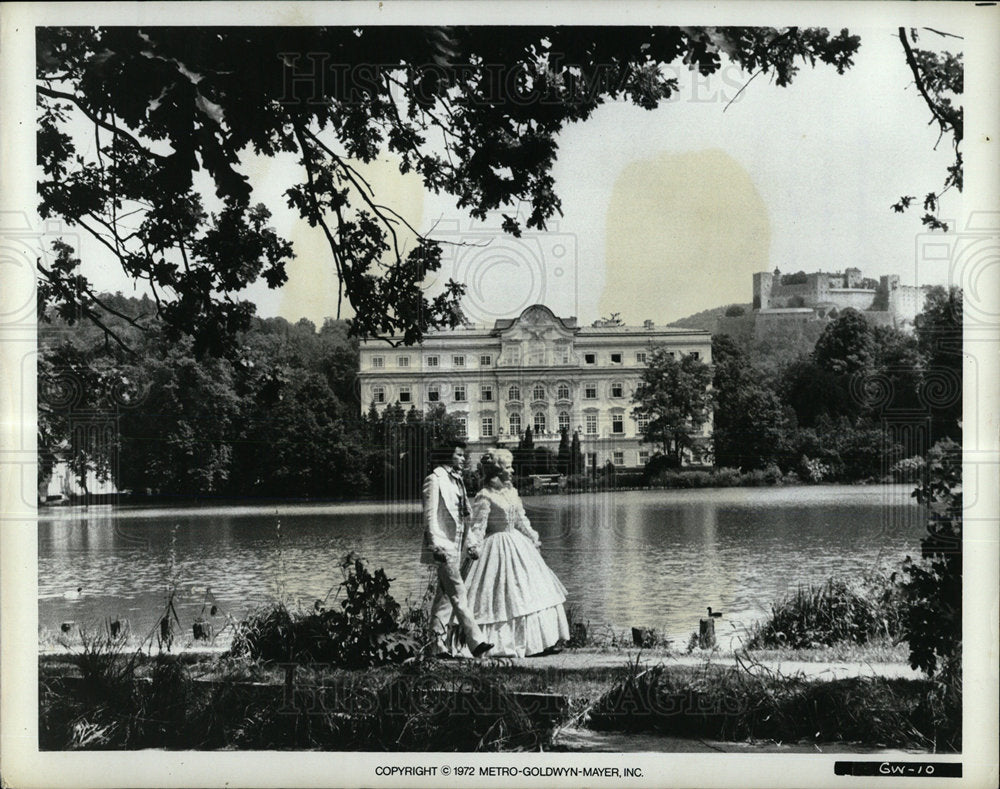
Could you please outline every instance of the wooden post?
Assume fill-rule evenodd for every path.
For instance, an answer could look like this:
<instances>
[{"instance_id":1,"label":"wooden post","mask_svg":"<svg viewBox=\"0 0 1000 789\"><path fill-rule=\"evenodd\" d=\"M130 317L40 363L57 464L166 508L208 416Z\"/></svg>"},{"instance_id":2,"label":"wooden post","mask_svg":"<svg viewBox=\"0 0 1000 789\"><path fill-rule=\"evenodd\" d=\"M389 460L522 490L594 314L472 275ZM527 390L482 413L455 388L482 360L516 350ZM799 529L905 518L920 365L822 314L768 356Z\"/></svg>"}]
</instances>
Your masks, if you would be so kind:
<instances>
[{"instance_id":1,"label":"wooden post","mask_svg":"<svg viewBox=\"0 0 1000 789\"><path fill-rule=\"evenodd\" d=\"M714 629L714 618L700 618L699 637L698 641L700 648L705 649L716 646L716 641Z\"/></svg>"}]
</instances>

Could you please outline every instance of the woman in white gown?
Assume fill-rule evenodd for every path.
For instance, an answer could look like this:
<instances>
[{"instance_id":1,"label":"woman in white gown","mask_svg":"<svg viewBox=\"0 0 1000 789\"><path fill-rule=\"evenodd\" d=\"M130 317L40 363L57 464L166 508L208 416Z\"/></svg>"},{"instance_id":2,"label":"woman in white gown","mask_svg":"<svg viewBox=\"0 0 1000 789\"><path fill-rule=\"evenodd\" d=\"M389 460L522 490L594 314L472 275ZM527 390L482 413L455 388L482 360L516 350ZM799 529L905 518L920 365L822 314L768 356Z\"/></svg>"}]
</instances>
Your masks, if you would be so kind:
<instances>
[{"instance_id":1,"label":"woman in white gown","mask_svg":"<svg viewBox=\"0 0 1000 789\"><path fill-rule=\"evenodd\" d=\"M566 589L546 563L538 550L540 543L537 532L532 529L517 491L511 483L513 457L508 450L491 449L482 460L484 486L474 499L469 547L478 554L478 560L472 562L466 580L468 599L476 621L483 633L483 639L494 644L489 656L525 657L553 650L560 641L570 639L565 611Z\"/></svg>"}]
</instances>

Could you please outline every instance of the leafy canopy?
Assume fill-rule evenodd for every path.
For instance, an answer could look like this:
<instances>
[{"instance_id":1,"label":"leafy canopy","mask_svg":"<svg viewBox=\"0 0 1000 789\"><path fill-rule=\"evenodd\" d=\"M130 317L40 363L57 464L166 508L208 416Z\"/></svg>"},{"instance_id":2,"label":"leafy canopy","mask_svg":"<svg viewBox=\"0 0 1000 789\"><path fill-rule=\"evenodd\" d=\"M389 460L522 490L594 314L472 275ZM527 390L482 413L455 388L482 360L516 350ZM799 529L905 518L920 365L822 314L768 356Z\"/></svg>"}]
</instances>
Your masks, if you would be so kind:
<instances>
[{"instance_id":1,"label":"leafy canopy","mask_svg":"<svg viewBox=\"0 0 1000 789\"><path fill-rule=\"evenodd\" d=\"M430 329L458 325L463 287L450 280L438 297L426 298L422 283L441 266L441 243L416 231L371 189L356 165L388 152L398 157L401 172L417 172L428 190L454 195L457 207L479 218L500 209L504 230L517 236L524 226L540 229L561 209L552 174L559 133L566 124L585 120L607 100L624 100L652 110L679 87L663 65L682 63L706 76L717 72L726 58L749 72L770 74L779 86L789 85L802 64L827 63L843 73L860 45L858 37L823 29L576 27L440 28L129 28L39 28L37 35L38 146L40 213L82 229L114 255L126 275L145 284L172 336L192 335L197 353L231 353L233 335L248 326L254 306L238 298L241 290L262 277L272 289L284 283L294 246L270 227L270 211L257 197L247 171L257 157L292 156L299 172L283 191L288 206L325 236L341 292L355 313L350 332L359 337L393 334L409 345ZM67 245L48 266L40 262L41 298L68 318L97 316L101 301ZM404 231L417 239L406 249Z\"/></svg>"},{"instance_id":2,"label":"leafy canopy","mask_svg":"<svg viewBox=\"0 0 1000 789\"><path fill-rule=\"evenodd\" d=\"M917 47L921 34L928 33L947 38L961 38L930 28L916 29L899 27L898 35L907 63L914 78L914 84L930 112L930 122L939 128L938 144L947 136L954 153L954 161L947 168L947 174L940 191L926 193L922 205L924 213L920 221L931 230L948 231L948 225L937 217L941 195L955 187L961 193L963 186L963 160L961 145L964 135L964 108L956 101L964 92L964 69L962 53L938 52ZM908 210L916 199L915 195L903 195L891 208L899 214Z\"/></svg>"}]
</instances>

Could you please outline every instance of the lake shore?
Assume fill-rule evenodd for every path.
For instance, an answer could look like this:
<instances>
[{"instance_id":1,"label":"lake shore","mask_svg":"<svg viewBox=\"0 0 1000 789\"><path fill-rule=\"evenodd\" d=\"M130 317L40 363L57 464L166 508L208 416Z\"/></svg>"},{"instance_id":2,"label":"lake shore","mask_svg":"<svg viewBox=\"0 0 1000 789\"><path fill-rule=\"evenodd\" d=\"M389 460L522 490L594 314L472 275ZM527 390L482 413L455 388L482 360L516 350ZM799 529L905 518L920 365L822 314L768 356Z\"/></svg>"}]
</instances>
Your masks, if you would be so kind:
<instances>
[{"instance_id":1,"label":"lake shore","mask_svg":"<svg viewBox=\"0 0 1000 789\"><path fill-rule=\"evenodd\" d=\"M381 498L319 497L285 498L262 497L258 498L196 496L188 498L173 496L139 496L117 492L100 498L87 497L58 501L38 502L38 517L48 517L59 514L100 510L144 513L150 516L168 513L199 511L208 514L222 512L253 512L269 507L319 508L336 507L361 511L388 506L395 507L420 507L419 497L397 499ZM881 487L904 487L911 489L913 484L887 480L866 480L849 482L790 480L737 484L724 483L704 484L705 471L692 471L679 477L699 475L697 484L595 485L588 487L534 488L527 486L521 487L522 498L583 495L641 491L738 490L851 487L865 489Z\"/></svg>"}]
</instances>

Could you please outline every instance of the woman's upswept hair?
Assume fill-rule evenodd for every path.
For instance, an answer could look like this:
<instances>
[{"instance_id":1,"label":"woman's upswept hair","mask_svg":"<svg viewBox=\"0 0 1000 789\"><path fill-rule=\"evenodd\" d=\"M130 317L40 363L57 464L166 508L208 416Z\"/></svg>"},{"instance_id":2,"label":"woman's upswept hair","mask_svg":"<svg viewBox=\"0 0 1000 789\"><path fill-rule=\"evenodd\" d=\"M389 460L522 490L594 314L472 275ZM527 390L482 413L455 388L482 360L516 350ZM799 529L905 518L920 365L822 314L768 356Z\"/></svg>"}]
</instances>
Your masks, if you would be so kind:
<instances>
[{"instance_id":1,"label":"woman's upswept hair","mask_svg":"<svg viewBox=\"0 0 1000 789\"><path fill-rule=\"evenodd\" d=\"M482 457L480 463L484 485L501 473L501 461L505 461L509 466L513 461L513 455L509 450L501 448L491 447Z\"/></svg>"}]
</instances>

